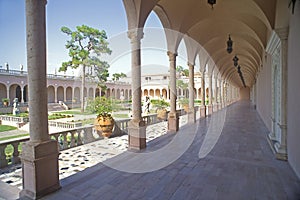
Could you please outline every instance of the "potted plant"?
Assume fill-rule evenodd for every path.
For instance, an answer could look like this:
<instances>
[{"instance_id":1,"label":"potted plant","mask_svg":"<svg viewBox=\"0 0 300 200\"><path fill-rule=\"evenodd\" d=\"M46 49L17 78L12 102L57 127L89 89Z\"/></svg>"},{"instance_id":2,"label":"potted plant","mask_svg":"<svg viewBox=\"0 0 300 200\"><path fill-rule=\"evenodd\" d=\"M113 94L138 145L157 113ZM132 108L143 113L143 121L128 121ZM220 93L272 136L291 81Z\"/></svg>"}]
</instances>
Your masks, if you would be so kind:
<instances>
[{"instance_id":1,"label":"potted plant","mask_svg":"<svg viewBox=\"0 0 300 200\"><path fill-rule=\"evenodd\" d=\"M167 102L163 99L160 99L156 100L151 100L151 102L154 108L156 108L157 115L157 119L165 121L167 120L167 107L169 107L169 103Z\"/></svg>"},{"instance_id":2,"label":"potted plant","mask_svg":"<svg viewBox=\"0 0 300 200\"><path fill-rule=\"evenodd\" d=\"M2 101L3 105L7 107L9 104L9 99L7 98L2 98Z\"/></svg>"},{"instance_id":3,"label":"potted plant","mask_svg":"<svg viewBox=\"0 0 300 200\"><path fill-rule=\"evenodd\" d=\"M190 111L189 110L189 99L184 97L184 98L179 99L179 103L181 107L183 107L186 112Z\"/></svg>"},{"instance_id":4,"label":"potted plant","mask_svg":"<svg viewBox=\"0 0 300 200\"><path fill-rule=\"evenodd\" d=\"M102 136L106 138L110 137L112 134L114 126L114 120L111 114L111 113L113 110L113 105L111 100L106 98L107 97L97 97L93 100L88 100L88 104L87 109L88 110L92 112L97 114L94 125L96 130L101 132Z\"/></svg>"}]
</instances>

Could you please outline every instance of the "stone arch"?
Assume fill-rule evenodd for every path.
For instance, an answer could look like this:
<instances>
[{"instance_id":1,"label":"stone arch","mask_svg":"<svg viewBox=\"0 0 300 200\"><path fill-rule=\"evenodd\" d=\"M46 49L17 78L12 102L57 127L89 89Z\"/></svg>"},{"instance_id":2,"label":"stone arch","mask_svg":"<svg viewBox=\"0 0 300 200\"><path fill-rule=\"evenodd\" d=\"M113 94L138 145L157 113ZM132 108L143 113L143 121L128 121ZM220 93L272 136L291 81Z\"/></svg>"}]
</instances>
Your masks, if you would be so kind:
<instances>
[{"instance_id":1,"label":"stone arch","mask_svg":"<svg viewBox=\"0 0 300 200\"><path fill-rule=\"evenodd\" d=\"M28 85L25 85L23 89L23 98L24 102L28 102Z\"/></svg>"},{"instance_id":2,"label":"stone arch","mask_svg":"<svg viewBox=\"0 0 300 200\"><path fill-rule=\"evenodd\" d=\"M156 89L155 92L155 97L160 97L160 89Z\"/></svg>"},{"instance_id":3,"label":"stone arch","mask_svg":"<svg viewBox=\"0 0 300 200\"><path fill-rule=\"evenodd\" d=\"M64 101L64 88L61 86L60 85L57 89L57 101Z\"/></svg>"},{"instance_id":4,"label":"stone arch","mask_svg":"<svg viewBox=\"0 0 300 200\"><path fill-rule=\"evenodd\" d=\"M5 84L0 83L0 99L8 97L7 96L7 88Z\"/></svg>"},{"instance_id":5,"label":"stone arch","mask_svg":"<svg viewBox=\"0 0 300 200\"><path fill-rule=\"evenodd\" d=\"M66 101L72 101L72 86L71 88L70 86L66 88Z\"/></svg>"},{"instance_id":6,"label":"stone arch","mask_svg":"<svg viewBox=\"0 0 300 200\"><path fill-rule=\"evenodd\" d=\"M48 90L47 94L48 92L48 103L54 103L55 101L55 90L54 86L50 85L50 87L49 85L47 90Z\"/></svg>"},{"instance_id":7,"label":"stone arch","mask_svg":"<svg viewBox=\"0 0 300 200\"><path fill-rule=\"evenodd\" d=\"M79 87L75 87L74 92L74 100L76 100L76 102L80 102L80 94L81 96L80 92L80 88Z\"/></svg>"},{"instance_id":8,"label":"stone arch","mask_svg":"<svg viewBox=\"0 0 300 200\"><path fill-rule=\"evenodd\" d=\"M93 88L89 88L88 93L88 98L92 97L93 99L94 97L94 89Z\"/></svg>"},{"instance_id":9,"label":"stone arch","mask_svg":"<svg viewBox=\"0 0 300 200\"><path fill-rule=\"evenodd\" d=\"M153 99L154 95L154 90L152 89L149 90L149 94Z\"/></svg>"},{"instance_id":10,"label":"stone arch","mask_svg":"<svg viewBox=\"0 0 300 200\"><path fill-rule=\"evenodd\" d=\"M116 99L120 99L120 90L119 87L116 91Z\"/></svg>"},{"instance_id":11,"label":"stone arch","mask_svg":"<svg viewBox=\"0 0 300 200\"><path fill-rule=\"evenodd\" d=\"M97 87L95 90L95 97L97 97L101 96L100 91L99 87L98 89Z\"/></svg>"},{"instance_id":12,"label":"stone arch","mask_svg":"<svg viewBox=\"0 0 300 200\"><path fill-rule=\"evenodd\" d=\"M17 84L13 84L9 86L9 97L8 97L10 101L10 103L12 103L15 97L16 98L17 97L16 90L17 92L17 87L20 85Z\"/></svg>"},{"instance_id":13,"label":"stone arch","mask_svg":"<svg viewBox=\"0 0 300 200\"><path fill-rule=\"evenodd\" d=\"M162 89L162 97L165 99L167 99L167 91L164 87L164 89Z\"/></svg>"},{"instance_id":14,"label":"stone arch","mask_svg":"<svg viewBox=\"0 0 300 200\"><path fill-rule=\"evenodd\" d=\"M129 98L128 91L128 89L125 89L125 94L124 95L126 100L130 99Z\"/></svg>"}]
</instances>

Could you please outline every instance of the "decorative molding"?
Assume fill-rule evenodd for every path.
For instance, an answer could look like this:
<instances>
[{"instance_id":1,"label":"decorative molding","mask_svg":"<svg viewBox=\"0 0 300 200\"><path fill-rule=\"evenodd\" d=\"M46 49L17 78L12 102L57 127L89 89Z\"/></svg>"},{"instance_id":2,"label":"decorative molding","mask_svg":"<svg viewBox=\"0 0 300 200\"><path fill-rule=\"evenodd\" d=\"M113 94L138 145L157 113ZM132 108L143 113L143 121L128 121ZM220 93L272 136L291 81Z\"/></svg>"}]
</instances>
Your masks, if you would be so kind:
<instances>
[{"instance_id":1,"label":"decorative molding","mask_svg":"<svg viewBox=\"0 0 300 200\"><path fill-rule=\"evenodd\" d=\"M273 55L274 52L280 43L280 39L276 32L273 29L272 34L269 40L266 48L266 52L272 55Z\"/></svg>"}]
</instances>

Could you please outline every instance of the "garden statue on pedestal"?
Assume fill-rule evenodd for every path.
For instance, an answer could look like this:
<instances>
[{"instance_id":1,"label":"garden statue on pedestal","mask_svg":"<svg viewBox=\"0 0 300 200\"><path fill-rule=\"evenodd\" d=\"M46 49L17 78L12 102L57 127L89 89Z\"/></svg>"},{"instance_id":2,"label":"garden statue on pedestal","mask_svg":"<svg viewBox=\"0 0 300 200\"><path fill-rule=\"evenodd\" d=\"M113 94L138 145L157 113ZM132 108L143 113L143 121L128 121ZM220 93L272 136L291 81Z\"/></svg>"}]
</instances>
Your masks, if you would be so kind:
<instances>
[{"instance_id":1,"label":"garden statue on pedestal","mask_svg":"<svg viewBox=\"0 0 300 200\"><path fill-rule=\"evenodd\" d=\"M18 102L18 98L14 98L13 103L13 115L18 115L20 112L19 107L17 106L19 106Z\"/></svg>"}]
</instances>

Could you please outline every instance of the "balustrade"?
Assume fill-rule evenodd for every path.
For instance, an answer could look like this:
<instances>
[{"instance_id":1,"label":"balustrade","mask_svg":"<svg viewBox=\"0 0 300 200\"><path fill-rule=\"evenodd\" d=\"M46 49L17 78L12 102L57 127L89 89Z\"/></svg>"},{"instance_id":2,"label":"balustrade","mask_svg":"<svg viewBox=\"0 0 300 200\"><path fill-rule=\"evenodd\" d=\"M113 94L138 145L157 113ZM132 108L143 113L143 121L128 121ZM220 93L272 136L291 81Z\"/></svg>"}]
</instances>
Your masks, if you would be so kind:
<instances>
[{"instance_id":1,"label":"balustrade","mask_svg":"<svg viewBox=\"0 0 300 200\"><path fill-rule=\"evenodd\" d=\"M96 131L93 125L88 125L84 127L76 128L77 124L75 122L71 127L75 129L53 133L50 134L51 139L55 140L58 142L60 150L63 150L75 147L102 139L102 137L97 135ZM17 139L13 139L4 141L0 141L0 169L14 164L20 163L20 150L19 148L22 143L29 140L29 136L28 136ZM128 123L131 119L124 119L122 120L116 120L115 125L115 131L121 130L123 134L128 132ZM157 116L155 113L150 115L144 116L142 117L146 124L147 125L158 123ZM62 122L58 123L53 121L49 121L49 125L53 123L59 124L58 126L65 127L69 128L69 126ZM11 155L7 155L8 148L11 148L10 152L12 152ZM184 113L179 109L177 114L181 115ZM18 120L20 119L15 119Z\"/></svg>"}]
</instances>

